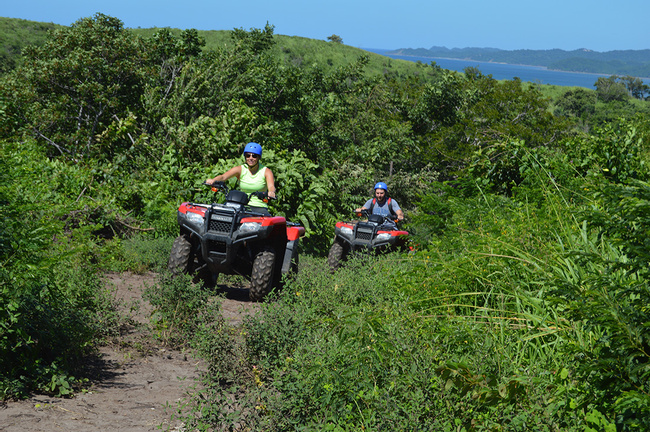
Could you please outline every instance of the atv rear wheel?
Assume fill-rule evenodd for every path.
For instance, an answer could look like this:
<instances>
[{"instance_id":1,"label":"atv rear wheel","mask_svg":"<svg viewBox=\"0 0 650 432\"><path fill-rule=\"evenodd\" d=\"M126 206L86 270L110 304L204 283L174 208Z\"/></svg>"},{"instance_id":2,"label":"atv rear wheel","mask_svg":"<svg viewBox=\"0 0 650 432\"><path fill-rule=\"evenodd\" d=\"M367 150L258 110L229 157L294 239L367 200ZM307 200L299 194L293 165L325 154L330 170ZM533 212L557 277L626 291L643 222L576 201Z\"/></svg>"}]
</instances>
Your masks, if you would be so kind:
<instances>
[{"instance_id":1,"label":"atv rear wheel","mask_svg":"<svg viewBox=\"0 0 650 432\"><path fill-rule=\"evenodd\" d=\"M176 238L173 243L168 264L168 268L173 274L177 275L183 273L189 273L192 269L193 259L191 251L191 244L189 240L186 236L182 235Z\"/></svg>"},{"instance_id":2,"label":"atv rear wheel","mask_svg":"<svg viewBox=\"0 0 650 432\"><path fill-rule=\"evenodd\" d=\"M340 266L343 260L345 250L343 246L339 240L335 240L329 251L328 257L327 261L330 268L331 272L335 272Z\"/></svg>"},{"instance_id":3,"label":"atv rear wheel","mask_svg":"<svg viewBox=\"0 0 650 432\"><path fill-rule=\"evenodd\" d=\"M261 251L257 254L253 262L251 276L249 295L250 300L258 302L263 300L265 296L269 294L273 287L275 262L276 255L274 250L270 248Z\"/></svg>"}]
</instances>

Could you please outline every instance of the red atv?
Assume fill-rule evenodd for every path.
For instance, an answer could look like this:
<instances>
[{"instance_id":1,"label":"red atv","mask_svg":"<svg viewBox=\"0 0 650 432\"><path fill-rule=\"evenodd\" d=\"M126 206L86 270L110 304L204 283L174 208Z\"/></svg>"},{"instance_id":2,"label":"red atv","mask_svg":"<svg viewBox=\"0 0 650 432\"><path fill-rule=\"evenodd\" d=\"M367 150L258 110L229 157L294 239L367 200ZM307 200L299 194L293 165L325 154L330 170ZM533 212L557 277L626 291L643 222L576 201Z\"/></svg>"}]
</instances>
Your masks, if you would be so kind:
<instances>
[{"instance_id":1,"label":"red atv","mask_svg":"<svg viewBox=\"0 0 650 432\"><path fill-rule=\"evenodd\" d=\"M295 223L287 222L284 217L266 215L254 212L247 206L250 196L254 195L267 202L269 196L264 192L256 192L249 195L237 190L230 190L224 182L215 182L211 187L215 195L220 192L226 196L224 204L200 204L185 202L181 204L178 210L177 217L180 228L180 234L174 241L171 251L168 267L173 273L187 273L196 275L208 284L214 284L219 273L242 275L250 280L249 298L253 301L261 301L275 287L279 287L282 275L297 271L299 239L305 232L305 228Z\"/></svg>"},{"instance_id":2,"label":"red atv","mask_svg":"<svg viewBox=\"0 0 650 432\"><path fill-rule=\"evenodd\" d=\"M409 233L403 230L393 229L385 224L392 221L391 217L372 214L365 210L356 215L367 217L367 221L349 222L337 222L335 229L335 238L328 255L328 264L332 272L337 270L345 259L353 252L379 252L402 251L408 250L407 243Z\"/></svg>"}]
</instances>

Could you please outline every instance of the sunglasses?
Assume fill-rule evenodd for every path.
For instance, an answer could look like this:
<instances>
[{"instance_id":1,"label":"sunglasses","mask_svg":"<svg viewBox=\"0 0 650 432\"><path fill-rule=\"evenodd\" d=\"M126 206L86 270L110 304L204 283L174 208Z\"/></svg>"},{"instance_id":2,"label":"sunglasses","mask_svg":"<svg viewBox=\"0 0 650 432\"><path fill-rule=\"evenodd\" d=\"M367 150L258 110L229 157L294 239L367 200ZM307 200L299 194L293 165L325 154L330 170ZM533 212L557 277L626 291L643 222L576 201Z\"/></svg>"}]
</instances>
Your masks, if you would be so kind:
<instances>
[{"instance_id":1,"label":"sunglasses","mask_svg":"<svg viewBox=\"0 0 650 432\"><path fill-rule=\"evenodd\" d=\"M252 157L256 159L260 157L259 155L251 153L246 153L244 154L245 158L250 158Z\"/></svg>"}]
</instances>

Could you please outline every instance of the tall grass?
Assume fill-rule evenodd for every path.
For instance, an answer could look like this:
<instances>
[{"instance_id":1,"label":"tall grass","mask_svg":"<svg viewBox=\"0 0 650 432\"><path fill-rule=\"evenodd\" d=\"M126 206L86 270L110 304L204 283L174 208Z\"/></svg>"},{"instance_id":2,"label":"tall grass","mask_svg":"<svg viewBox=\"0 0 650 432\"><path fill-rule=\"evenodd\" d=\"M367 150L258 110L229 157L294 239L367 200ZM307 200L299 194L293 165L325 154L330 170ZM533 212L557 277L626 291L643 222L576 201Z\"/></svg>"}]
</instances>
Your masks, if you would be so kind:
<instances>
[{"instance_id":1,"label":"tall grass","mask_svg":"<svg viewBox=\"0 0 650 432\"><path fill-rule=\"evenodd\" d=\"M642 255L634 255L607 236L608 218L592 216L585 209L600 207L576 191L574 179L568 184L539 157L528 158L528 176L509 198L482 192L469 196L444 196L448 211L439 235L432 235L427 246L414 253L354 258L332 276L321 258L303 257L299 276L244 324L233 345L226 344L227 333L213 337L213 346L227 346L227 356L215 356L216 362L188 425L201 430L244 428L259 430L443 430L572 431L599 430L646 430L648 400L647 340L643 331L647 323L647 274L639 265ZM638 213L630 210L619 215L641 234L645 226ZM644 194L626 190L604 190L612 198L634 196L638 205ZM621 204L620 209L640 208Z\"/></svg>"}]
</instances>

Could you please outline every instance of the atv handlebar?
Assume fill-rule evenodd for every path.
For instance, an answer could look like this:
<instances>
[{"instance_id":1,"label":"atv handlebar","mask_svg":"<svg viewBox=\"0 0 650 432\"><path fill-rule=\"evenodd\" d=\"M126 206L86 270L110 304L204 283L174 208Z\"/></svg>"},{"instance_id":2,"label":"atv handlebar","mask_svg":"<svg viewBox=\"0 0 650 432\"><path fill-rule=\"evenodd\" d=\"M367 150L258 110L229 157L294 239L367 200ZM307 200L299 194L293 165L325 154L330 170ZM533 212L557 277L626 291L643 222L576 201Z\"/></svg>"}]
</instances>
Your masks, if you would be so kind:
<instances>
[{"instance_id":1,"label":"atv handlebar","mask_svg":"<svg viewBox=\"0 0 650 432\"><path fill-rule=\"evenodd\" d=\"M226 193L230 190L229 189L225 182L221 181L216 181L211 183L205 182L203 184L208 186L211 187L212 191L215 192L224 191L222 192Z\"/></svg>"},{"instance_id":2,"label":"atv handlebar","mask_svg":"<svg viewBox=\"0 0 650 432\"><path fill-rule=\"evenodd\" d=\"M210 186L212 191L216 193L217 192L222 192L227 195L230 189L227 184L223 181L216 181L212 183L204 182L205 185ZM277 198L275 197L270 197L267 192L256 191L248 194L250 196L254 196L265 202L269 202L269 199L274 200Z\"/></svg>"},{"instance_id":3,"label":"atv handlebar","mask_svg":"<svg viewBox=\"0 0 650 432\"><path fill-rule=\"evenodd\" d=\"M368 209L362 208L360 212L356 212L357 217L364 217L369 218L370 214L371 215ZM389 216L383 216L383 223L390 221L394 222L396 224L400 223L399 219L393 219Z\"/></svg>"},{"instance_id":4,"label":"atv handlebar","mask_svg":"<svg viewBox=\"0 0 650 432\"><path fill-rule=\"evenodd\" d=\"M268 192L261 192L257 191L259 192L253 192L248 195L253 196L254 196L265 202L267 202L270 200L274 200L277 198L275 197L270 197L268 194Z\"/></svg>"}]
</instances>

